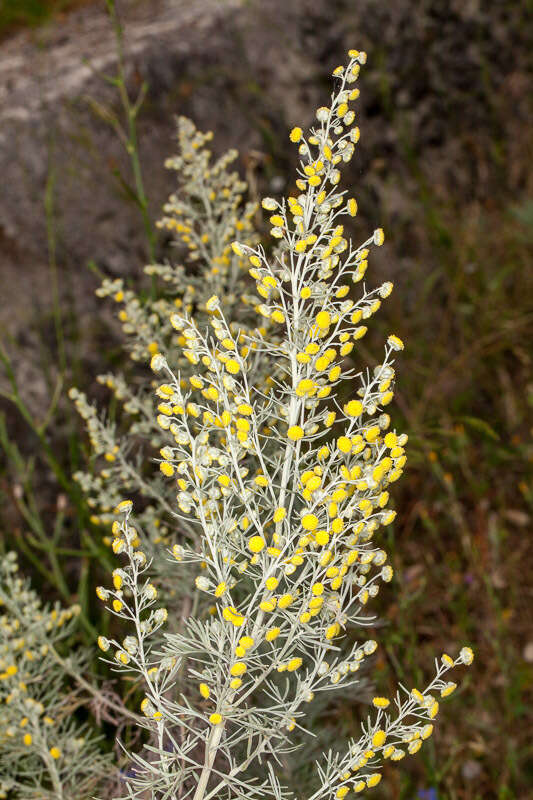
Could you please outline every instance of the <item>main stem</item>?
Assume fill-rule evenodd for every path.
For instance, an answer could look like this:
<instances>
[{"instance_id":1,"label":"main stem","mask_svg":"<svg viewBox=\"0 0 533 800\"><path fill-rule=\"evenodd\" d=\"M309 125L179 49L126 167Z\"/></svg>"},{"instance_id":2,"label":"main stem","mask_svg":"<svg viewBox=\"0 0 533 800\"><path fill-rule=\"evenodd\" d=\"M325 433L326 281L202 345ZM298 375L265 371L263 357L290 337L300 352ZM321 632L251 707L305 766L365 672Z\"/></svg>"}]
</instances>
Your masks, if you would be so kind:
<instances>
[{"instance_id":1,"label":"main stem","mask_svg":"<svg viewBox=\"0 0 533 800\"><path fill-rule=\"evenodd\" d=\"M63 788L53 757L45 752L42 756L49 774L52 784L55 800L64 800Z\"/></svg>"},{"instance_id":2,"label":"main stem","mask_svg":"<svg viewBox=\"0 0 533 800\"><path fill-rule=\"evenodd\" d=\"M218 747L223 733L224 723L220 723L212 728L206 743L204 766L201 773L193 800L203 800L211 772Z\"/></svg>"},{"instance_id":3,"label":"main stem","mask_svg":"<svg viewBox=\"0 0 533 800\"><path fill-rule=\"evenodd\" d=\"M204 764L193 800L203 800L224 727L223 721L212 729L206 743ZM291 354L291 367L292 389L288 418L288 426L296 424L299 408L299 402L295 392L298 373L298 365L296 359L296 349L294 345ZM294 464L290 456L293 443L288 441L285 449L284 462L279 498L279 504L283 506L291 471ZM294 326L298 325L298 303L295 278L293 274L292 284ZM262 622L264 612L260 611L256 620L252 634L255 638ZM296 442L296 451L299 452L299 444Z\"/></svg>"}]
</instances>

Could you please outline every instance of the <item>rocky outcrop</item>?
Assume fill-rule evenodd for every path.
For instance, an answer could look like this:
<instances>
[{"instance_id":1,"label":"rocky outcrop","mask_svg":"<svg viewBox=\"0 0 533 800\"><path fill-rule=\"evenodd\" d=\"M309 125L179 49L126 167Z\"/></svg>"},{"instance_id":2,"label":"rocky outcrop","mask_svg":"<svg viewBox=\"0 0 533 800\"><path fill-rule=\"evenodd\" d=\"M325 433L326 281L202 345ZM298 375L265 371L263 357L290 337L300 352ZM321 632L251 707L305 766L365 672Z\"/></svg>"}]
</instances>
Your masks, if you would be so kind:
<instances>
[{"instance_id":1,"label":"rocky outcrop","mask_svg":"<svg viewBox=\"0 0 533 800\"><path fill-rule=\"evenodd\" d=\"M384 4L371 0L309 0L249 2L242 0L154 0L139 2L117 2L124 29L128 84L133 95L145 79L150 87L139 121L141 159L153 218L173 186L162 162L173 150L174 114L189 114L200 127L215 130L215 148L239 147L241 171L253 172L262 189L283 191L290 155L285 132L294 123L308 124L313 110L329 90L329 75L351 45L370 53L361 83L362 140L349 180L363 187L359 193L362 225L393 220L399 255L411 230L414 197L424 183L443 196L448 192L467 200L490 196L495 184L523 187L528 163L516 156L525 143L527 41L519 4L504 3L489 13L474 1L441 4L437 2ZM117 53L112 27L101 3L86 6L33 33L22 33L3 43L0 52L0 261L4 300L1 322L23 323L29 312L28 295L45 306L49 299L48 252L51 234L63 284L83 308L88 289L96 282L85 266L91 259L107 274L123 274L142 265L147 253L138 212L129 194L130 170L126 154L112 127L101 117L103 106L119 113L116 92L100 75L115 73Z\"/></svg>"}]
</instances>

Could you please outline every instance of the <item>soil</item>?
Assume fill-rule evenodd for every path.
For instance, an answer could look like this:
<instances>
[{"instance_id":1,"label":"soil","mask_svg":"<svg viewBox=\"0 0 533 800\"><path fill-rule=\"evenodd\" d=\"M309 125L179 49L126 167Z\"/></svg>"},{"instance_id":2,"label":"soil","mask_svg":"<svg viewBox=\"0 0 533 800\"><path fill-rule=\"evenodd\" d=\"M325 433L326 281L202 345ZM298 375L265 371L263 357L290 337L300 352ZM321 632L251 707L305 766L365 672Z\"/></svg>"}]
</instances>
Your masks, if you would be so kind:
<instances>
[{"instance_id":1,"label":"soil","mask_svg":"<svg viewBox=\"0 0 533 800\"><path fill-rule=\"evenodd\" d=\"M174 115L188 114L201 129L213 129L217 152L235 145L241 152L239 168L269 193L285 190L294 154L285 136L293 124L309 125L314 109L328 97L332 69L343 60L349 46L368 51L368 63L362 72L360 110L361 143L347 180L357 188L362 232L379 224L394 228L396 269L409 268L409 258L424 257L423 237L416 224L425 188L454 203L487 202L496 191L521 192L528 181L527 87L530 76L527 28L520 4L503 3L492 9L477 0L386 4L370 0L312 0L252 2L241 0L152 0L148 2L117 2L125 34L125 53L129 90L134 96L146 80L149 92L139 118L140 155L153 219L173 186L162 162L173 151ZM108 112L120 114L116 90L103 77L116 71L117 50L113 30L102 2L78 8L39 29L18 33L0 45L0 258L2 289L0 323L18 342L29 324L51 307L50 246L58 266L61 295L84 328L94 325L93 289L98 282L87 266L92 260L105 275L136 273L148 258L139 212L128 195L131 174L124 148L105 117Z\"/></svg>"}]
</instances>

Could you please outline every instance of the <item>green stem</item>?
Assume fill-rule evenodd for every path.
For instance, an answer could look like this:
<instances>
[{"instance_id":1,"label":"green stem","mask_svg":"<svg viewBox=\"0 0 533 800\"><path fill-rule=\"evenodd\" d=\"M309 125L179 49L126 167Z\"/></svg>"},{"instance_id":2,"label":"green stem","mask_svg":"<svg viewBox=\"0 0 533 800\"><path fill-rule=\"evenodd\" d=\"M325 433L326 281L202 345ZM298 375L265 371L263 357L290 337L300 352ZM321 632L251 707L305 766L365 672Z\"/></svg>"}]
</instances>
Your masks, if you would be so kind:
<instances>
[{"instance_id":1,"label":"green stem","mask_svg":"<svg viewBox=\"0 0 533 800\"><path fill-rule=\"evenodd\" d=\"M88 524L88 514L81 491L65 472L56 458L47 440L41 425L36 424L28 408L20 396L16 379L10 360L6 352L0 347L0 362L3 364L13 392L5 395L15 406L32 431L37 437L41 446L47 462L61 487L65 490L77 511L80 520L81 536L84 545L88 547L92 554L108 567L112 569L112 563L107 552L95 544L89 532L84 529Z\"/></svg>"},{"instance_id":2,"label":"green stem","mask_svg":"<svg viewBox=\"0 0 533 800\"><path fill-rule=\"evenodd\" d=\"M47 235L49 268L51 276L53 303L53 312L59 363L61 375L65 374L67 361L62 317L60 303L56 252L57 253L54 209L55 171L51 156L51 163L49 167L45 189L44 200Z\"/></svg>"},{"instance_id":3,"label":"green stem","mask_svg":"<svg viewBox=\"0 0 533 800\"><path fill-rule=\"evenodd\" d=\"M20 531L14 530L14 536L17 541L17 545L20 550L43 576L50 585L54 585L54 576L46 567L42 562L42 560L34 553L30 547L28 547Z\"/></svg>"},{"instance_id":4,"label":"green stem","mask_svg":"<svg viewBox=\"0 0 533 800\"><path fill-rule=\"evenodd\" d=\"M114 0L106 0L107 9L112 22L115 36L118 61L116 83L127 122L127 135L126 148L131 162L138 204L141 212L147 241L150 261L155 262L155 251L156 237L148 211L148 203L145 191L138 147L138 137L136 120L147 86L143 84L137 103L132 103L126 85L124 49L124 36L123 27L119 18Z\"/></svg>"}]
</instances>

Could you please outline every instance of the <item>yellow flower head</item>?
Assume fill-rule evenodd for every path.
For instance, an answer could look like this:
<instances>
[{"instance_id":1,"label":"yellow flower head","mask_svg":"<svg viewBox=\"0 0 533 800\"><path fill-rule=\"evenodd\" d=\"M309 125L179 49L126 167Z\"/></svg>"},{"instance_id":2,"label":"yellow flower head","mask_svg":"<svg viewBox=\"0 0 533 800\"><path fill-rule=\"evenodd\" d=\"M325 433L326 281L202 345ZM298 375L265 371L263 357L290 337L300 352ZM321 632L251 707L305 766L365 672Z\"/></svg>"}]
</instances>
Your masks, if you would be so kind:
<instances>
[{"instance_id":1,"label":"yellow flower head","mask_svg":"<svg viewBox=\"0 0 533 800\"><path fill-rule=\"evenodd\" d=\"M299 127L295 127L291 130L290 135L290 140L294 143L295 143L299 142L302 136L302 129Z\"/></svg>"},{"instance_id":2,"label":"yellow flower head","mask_svg":"<svg viewBox=\"0 0 533 800\"><path fill-rule=\"evenodd\" d=\"M248 542L248 547L250 551L257 554L261 552L264 548L266 543L262 536L257 535L250 538Z\"/></svg>"},{"instance_id":3,"label":"yellow flower head","mask_svg":"<svg viewBox=\"0 0 533 800\"><path fill-rule=\"evenodd\" d=\"M304 432L302 428L297 425L293 425L295 426L290 426L287 432L287 435L290 440L295 441L302 439Z\"/></svg>"}]
</instances>

